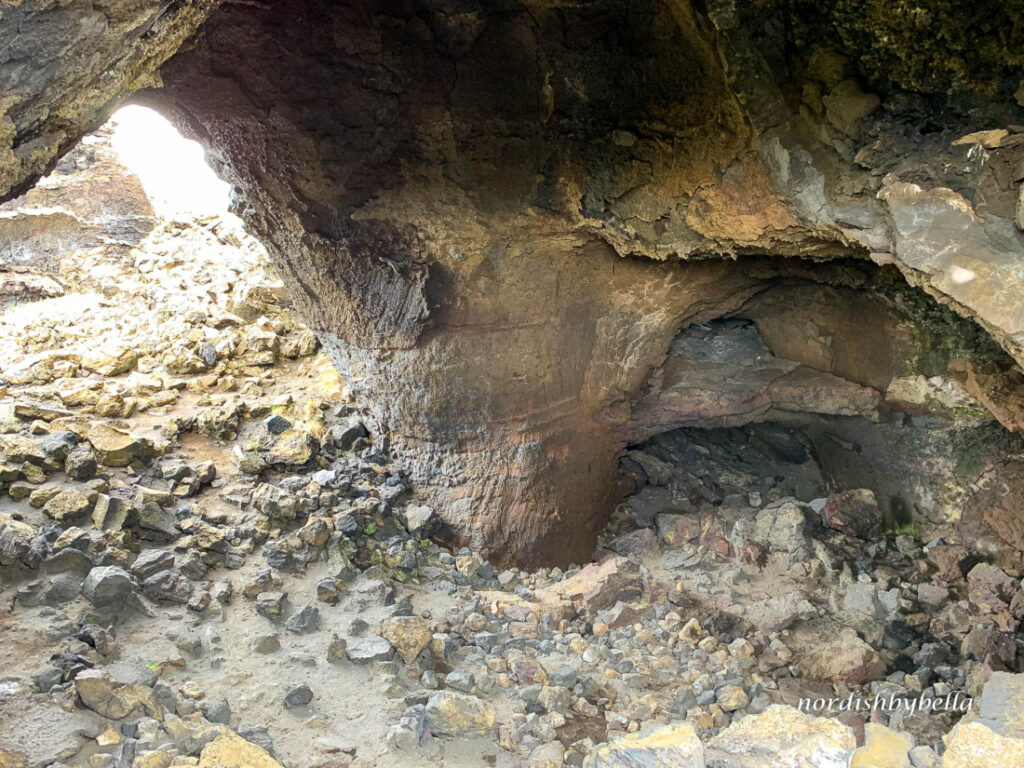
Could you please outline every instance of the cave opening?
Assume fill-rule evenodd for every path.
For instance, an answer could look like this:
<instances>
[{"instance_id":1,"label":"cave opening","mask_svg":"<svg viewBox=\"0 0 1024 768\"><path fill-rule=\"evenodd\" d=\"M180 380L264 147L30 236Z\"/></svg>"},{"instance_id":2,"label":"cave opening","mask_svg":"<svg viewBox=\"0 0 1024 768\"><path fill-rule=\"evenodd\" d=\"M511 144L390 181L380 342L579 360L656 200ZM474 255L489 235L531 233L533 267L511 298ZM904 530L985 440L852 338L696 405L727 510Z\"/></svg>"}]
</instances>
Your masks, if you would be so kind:
<instances>
[{"instance_id":1,"label":"cave opening","mask_svg":"<svg viewBox=\"0 0 1024 768\"><path fill-rule=\"evenodd\" d=\"M1015 493L1024 443L1006 416L1018 397L1014 362L983 329L909 285L893 269L848 262L823 265L800 263L790 274L770 279L736 309L715 319L686 325L672 341L665 361L652 373L634 405L630 442L619 461L619 505L610 525L611 536L633 527L652 529L664 545L679 543L679 515L722 514L731 525L790 499L803 504L810 532L829 525L866 540L883 541L887 535L912 535L924 541L961 538L1013 568L1023 544L997 498ZM823 511L827 498L850 491L869 497L870 504L851 507L849 521ZM736 555L744 544L727 535L719 547ZM758 272L757 259L744 268Z\"/></svg>"},{"instance_id":2,"label":"cave opening","mask_svg":"<svg viewBox=\"0 0 1024 768\"><path fill-rule=\"evenodd\" d=\"M0 18L0 204L26 192L41 205L0 220L18 258L71 266L12 284L39 299L0 316L0 766L119 767L132 764L548 768L629 765L1024 765L1024 674L1024 607L1024 300L1024 90L1018 14L999 2L911 4L831 2L476 2L61 0L5 3ZM127 101L151 105L202 146L245 226L219 213L164 220L145 178L108 173L98 144L75 144ZM140 159L165 183L183 171L163 122L140 119ZM901 704L836 714L800 704L848 697ZM186 179L167 193L171 207L197 204L200 183ZM65 191L30 185L55 170ZM94 183L68 189L91 168Z\"/></svg>"},{"instance_id":3,"label":"cave opening","mask_svg":"<svg viewBox=\"0 0 1024 768\"><path fill-rule=\"evenodd\" d=\"M220 232L220 239L238 240L240 248L222 247L216 258L229 266L252 267L252 257L266 261L265 249L244 232L242 221L229 211L231 186L217 177L207 163L201 145L182 136L164 116L151 108L130 104L120 108L97 130L83 137L32 189L0 207L0 306L11 310L26 304L3 319L8 323L33 322L39 314L68 321L76 313L85 313L117 295L120 287L131 290L115 262L125 265L133 259L133 249L151 239L164 238L171 248L176 235L182 240L182 251L204 260L208 254L197 242L186 245L180 229L189 232L202 227ZM151 265L145 268L154 286L163 280L166 295L152 299L174 308L174 291L185 288L177 274ZM32 301L59 299L47 305L31 306ZM231 288L227 278L221 288Z\"/></svg>"}]
</instances>

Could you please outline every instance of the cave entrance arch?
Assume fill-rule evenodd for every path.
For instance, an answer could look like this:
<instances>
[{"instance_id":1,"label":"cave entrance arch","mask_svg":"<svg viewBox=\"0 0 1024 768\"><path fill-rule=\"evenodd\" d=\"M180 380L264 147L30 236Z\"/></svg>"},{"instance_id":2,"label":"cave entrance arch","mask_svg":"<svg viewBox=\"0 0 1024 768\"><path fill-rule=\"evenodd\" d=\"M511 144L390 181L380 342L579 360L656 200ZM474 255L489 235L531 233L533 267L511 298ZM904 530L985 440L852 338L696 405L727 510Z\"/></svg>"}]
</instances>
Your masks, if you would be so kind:
<instances>
[{"instance_id":1,"label":"cave entrance arch","mask_svg":"<svg viewBox=\"0 0 1024 768\"><path fill-rule=\"evenodd\" d=\"M990 297L1024 294L1016 263L1023 247L1014 226L1017 144L988 164L951 155L950 136L908 135L904 127L922 123L913 106L884 113L853 59L826 55L827 68L786 65L790 29L773 36L760 11L705 10L680 2L533 4L447 6L289 0L272 3L195 3L139 10L138 17L89 26L83 78L58 67L15 93L4 190L16 191L69 147L98 114L132 90L205 146L214 168L238 190L238 213L266 247L304 316L367 411L370 424L410 459L413 481L448 522L455 537L507 562L523 564L587 560L613 491L612 469L636 418L634 401L681 327L734 313L770 276L704 257L749 254L826 259L869 256L898 263L904 274L978 319L1019 360L1024 360L1020 312ZM39 44L54 59L73 47L58 37ZM924 170L927 181L890 163L896 156ZM126 58L114 40L117 35L133 42ZM953 190L984 190L974 203ZM979 121L1014 125L995 112ZM10 17L44 13L26 6Z\"/></svg>"}]
</instances>

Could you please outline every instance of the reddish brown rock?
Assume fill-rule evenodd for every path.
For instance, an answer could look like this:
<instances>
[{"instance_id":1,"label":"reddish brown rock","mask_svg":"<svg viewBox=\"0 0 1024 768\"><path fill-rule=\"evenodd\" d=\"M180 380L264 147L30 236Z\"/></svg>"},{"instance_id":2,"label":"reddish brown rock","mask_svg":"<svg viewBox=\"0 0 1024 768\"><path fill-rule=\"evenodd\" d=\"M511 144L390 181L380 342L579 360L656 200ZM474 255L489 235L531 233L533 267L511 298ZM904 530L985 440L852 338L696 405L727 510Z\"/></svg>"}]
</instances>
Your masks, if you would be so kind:
<instances>
[{"instance_id":1,"label":"reddish brown rock","mask_svg":"<svg viewBox=\"0 0 1024 768\"><path fill-rule=\"evenodd\" d=\"M949 590L939 585L927 583L918 584L917 591L919 600L923 605L935 608L939 607L945 603L949 598Z\"/></svg>"},{"instance_id":2,"label":"reddish brown rock","mask_svg":"<svg viewBox=\"0 0 1024 768\"><path fill-rule=\"evenodd\" d=\"M1003 370L990 366L986 369L969 361L956 359L950 366L951 370L960 376L967 391L979 400L1008 430L1016 432L1024 431L1024 374L1017 368Z\"/></svg>"},{"instance_id":3,"label":"reddish brown rock","mask_svg":"<svg viewBox=\"0 0 1024 768\"><path fill-rule=\"evenodd\" d=\"M618 602L611 608L601 613L600 617L609 629L613 629L629 625L638 621L642 615L642 611L626 603Z\"/></svg>"},{"instance_id":4,"label":"reddish brown rock","mask_svg":"<svg viewBox=\"0 0 1024 768\"><path fill-rule=\"evenodd\" d=\"M857 489L844 492L831 498L821 510L822 523L848 535L867 540L877 539L882 534L883 516L871 489Z\"/></svg>"},{"instance_id":5,"label":"reddish brown rock","mask_svg":"<svg viewBox=\"0 0 1024 768\"><path fill-rule=\"evenodd\" d=\"M799 661L798 665L803 675L810 678L830 680L858 684L883 679L886 673L886 666L874 649L858 637L856 631L849 628L838 633L832 639L823 641L819 633L815 633L811 642L806 649L798 642L794 643L794 651L798 652Z\"/></svg>"},{"instance_id":6,"label":"reddish brown rock","mask_svg":"<svg viewBox=\"0 0 1024 768\"><path fill-rule=\"evenodd\" d=\"M995 669L1015 669L1015 664L1017 652L1016 644L1011 636L994 629L982 627L974 627L962 641L960 652L965 658L974 659L984 662Z\"/></svg>"},{"instance_id":7,"label":"reddish brown rock","mask_svg":"<svg viewBox=\"0 0 1024 768\"><path fill-rule=\"evenodd\" d=\"M968 595L972 603L989 611L996 612L1007 610L1013 597L1020 589L1020 584L998 568L986 563L978 563L967 575Z\"/></svg>"},{"instance_id":8,"label":"reddish brown rock","mask_svg":"<svg viewBox=\"0 0 1024 768\"><path fill-rule=\"evenodd\" d=\"M535 597L542 602L550 602L565 597L580 605L591 613L612 607L617 602L634 602L650 597L650 585L642 568L621 557L612 557L601 563L592 563L571 577L548 587L536 590Z\"/></svg>"},{"instance_id":9,"label":"reddish brown rock","mask_svg":"<svg viewBox=\"0 0 1024 768\"><path fill-rule=\"evenodd\" d=\"M968 550L960 545L938 545L928 550L927 558L937 569L938 578L948 583L955 583L963 580L963 573L960 566L969 556Z\"/></svg>"},{"instance_id":10,"label":"reddish brown rock","mask_svg":"<svg viewBox=\"0 0 1024 768\"><path fill-rule=\"evenodd\" d=\"M618 554L640 558L657 554L661 545L654 531L648 528L641 528L618 537L606 544L606 548Z\"/></svg>"},{"instance_id":11,"label":"reddish brown rock","mask_svg":"<svg viewBox=\"0 0 1024 768\"><path fill-rule=\"evenodd\" d=\"M974 522L980 519L995 532L1002 541L1018 553L1015 557L1010 558L1020 561L1020 553L1024 552L1024 515L1020 514L1024 506L1024 461L1009 461L1004 464L1001 471L997 473L989 473L983 480L981 489L967 502L963 519Z\"/></svg>"},{"instance_id":12,"label":"reddish brown rock","mask_svg":"<svg viewBox=\"0 0 1024 768\"><path fill-rule=\"evenodd\" d=\"M1009 609L1012 617L1018 620L1024 619L1024 590L1018 590L1014 595L1011 601Z\"/></svg>"},{"instance_id":13,"label":"reddish brown rock","mask_svg":"<svg viewBox=\"0 0 1024 768\"><path fill-rule=\"evenodd\" d=\"M658 535L669 547L676 547L685 542L693 541L701 536L701 518L695 515L659 514L656 519Z\"/></svg>"}]
</instances>

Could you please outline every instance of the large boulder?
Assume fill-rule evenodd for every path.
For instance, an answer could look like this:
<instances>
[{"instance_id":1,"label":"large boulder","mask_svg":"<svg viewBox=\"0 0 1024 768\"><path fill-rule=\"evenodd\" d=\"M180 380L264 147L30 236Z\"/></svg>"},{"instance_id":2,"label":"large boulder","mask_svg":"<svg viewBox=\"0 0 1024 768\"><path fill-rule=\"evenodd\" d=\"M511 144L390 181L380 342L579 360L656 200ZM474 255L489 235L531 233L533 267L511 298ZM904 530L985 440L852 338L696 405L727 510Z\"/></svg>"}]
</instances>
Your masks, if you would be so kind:
<instances>
[{"instance_id":1,"label":"large boulder","mask_svg":"<svg viewBox=\"0 0 1024 768\"><path fill-rule=\"evenodd\" d=\"M845 768L857 744L853 730L833 718L813 717L788 706L773 705L759 715L747 716L733 723L706 745L706 768L763 768L767 766L806 766L810 768Z\"/></svg>"},{"instance_id":2,"label":"large boulder","mask_svg":"<svg viewBox=\"0 0 1024 768\"><path fill-rule=\"evenodd\" d=\"M493 728L495 720L495 710L493 706L475 696L451 691L441 691L431 695L427 702L425 716L427 730L436 735L462 738L485 735Z\"/></svg>"},{"instance_id":3,"label":"large boulder","mask_svg":"<svg viewBox=\"0 0 1024 768\"><path fill-rule=\"evenodd\" d=\"M637 768L644 766L663 768L705 768L704 747L693 726L687 722L673 725L650 727L599 746L588 754L583 764L585 768Z\"/></svg>"}]
</instances>

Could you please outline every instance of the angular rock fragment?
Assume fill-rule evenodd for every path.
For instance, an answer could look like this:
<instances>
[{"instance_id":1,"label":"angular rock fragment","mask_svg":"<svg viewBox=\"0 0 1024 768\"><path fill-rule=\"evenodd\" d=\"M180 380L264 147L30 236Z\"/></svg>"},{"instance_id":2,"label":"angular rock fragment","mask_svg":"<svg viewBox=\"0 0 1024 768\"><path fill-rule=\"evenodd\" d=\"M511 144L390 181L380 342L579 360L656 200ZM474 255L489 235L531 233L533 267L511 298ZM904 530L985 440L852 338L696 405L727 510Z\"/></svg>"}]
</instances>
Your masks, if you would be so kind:
<instances>
[{"instance_id":1,"label":"angular rock fragment","mask_svg":"<svg viewBox=\"0 0 1024 768\"><path fill-rule=\"evenodd\" d=\"M868 489L857 489L844 492L831 498L822 509L821 514L823 524L851 536L870 541L878 538L882 532L883 516L873 492Z\"/></svg>"},{"instance_id":2,"label":"angular rock fragment","mask_svg":"<svg viewBox=\"0 0 1024 768\"><path fill-rule=\"evenodd\" d=\"M86 707L109 719L118 720L134 715L138 716L143 715L162 721L164 716L164 711L152 689L139 682L122 685L115 682L108 673L102 670L84 670L77 675L74 682L76 694Z\"/></svg>"},{"instance_id":3,"label":"angular rock fragment","mask_svg":"<svg viewBox=\"0 0 1024 768\"><path fill-rule=\"evenodd\" d=\"M199 756L198 768L283 768L280 764L263 748L224 728L220 735L205 746Z\"/></svg>"},{"instance_id":4,"label":"angular rock fragment","mask_svg":"<svg viewBox=\"0 0 1024 768\"><path fill-rule=\"evenodd\" d=\"M431 695L426 704L425 723L428 730L435 735L462 738L484 735L495 725L495 710L493 706L475 696L451 691L441 691Z\"/></svg>"},{"instance_id":5,"label":"angular rock fragment","mask_svg":"<svg viewBox=\"0 0 1024 768\"><path fill-rule=\"evenodd\" d=\"M857 743L853 731L833 718L815 717L802 713L791 707L773 705L759 715L745 717L733 723L706 745L706 768L759 768L788 765L818 768L837 768L847 766Z\"/></svg>"},{"instance_id":6,"label":"angular rock fragment","mask_svg":"<svg viewBox=\"0 0 1024 768\"><path fill-rule=\"evenodd\" d=\"M994 612L1006 610L1014 596L1020 589L1020 583L995 566L987 563L978 563L967 575L968 596L973 603L987 610Z\"/></svg>"},{"instance_id":7,"label":"angular rock fragment","mask_svg":"<svg viewBox=\"0 0 1024 768\"><path fill-rule=\"evenodd\" d=\"M380 636L390 643L407 664L411 664L416 658L431 642L432 634L426 622L421 618L414 616L394 617L385 621L378 630Z\"/></svg>"},{"instance_id":8,"label":"angular rock fragment","mask_svg":"<svg viewBox=\"0 0 1024 768\"><path fill-rule=\"evenodd\" d=\"M313 700L313 692L308 686L303 684L289 691L284 700L284 706L289 709L306 706Z\"/></svg>"},{"instance_id":9,"label":"angular rock fragment","mask_svg":"<svg viewBox=\"0 0 1024 768\"><path fill-rule=\"evenodd\" d=\"M380 661L387 661L394 655L395 649L389 641L373 633L368 632L349 640L345 652L346 657L353 663L365 665Z\"/></svg>"},{"instance_id":10,"label":"angular rock fragment","mask_svg":"<svg viewBox=\"0 0 1024 768\"><path fill-rule=\"evenodd\" d=\"M979 768L983 766L1009 766L1024 765L1024 739L1006 737L999 734L982 721L962 722L955 726L951 732L943 737L946 749L942 757L942 768Z\"/></svg>"},{"instance_id":11,"label":"angular rock fragment","mask_svg":"<svg viewBox=\"0 0 1024 768\"><path fill-rule=\"evenodd\" d=\"M67 523L82 517L93 508L93 504L86 493L76 490L65 490L58 493L43 505L43 513L59 523Z\"/></svg>"},{"instance_id":12,"label":"angular rock fragment","mask_svg":"<svg viewBox=\"0 0 1024 768\"><path fill-rule=\"evenodd\" d=\"M140 459L147 455L150 449L144 440L104 423L96 423L90 427L87 439L95 451L97 459L101 464L112 467L122 467L127 466L135 460Z\"/></svg>"},{"instance_id":13,"label":"angular rock fragment","mask_svg":"<svg viewBox=\"0 0 1024 768\"><path fill-rule=\"evenodd\" d=\"M103 566L92 569L86 577L81 588L82 595L97 607L105 607L119 604L136 591L138 587L128 572L117 566Z\"/></svg>"},{"instance_id":14,"label":"angular rock fragment","mask_svg":"<svg viewBox=\"0 0 1024 768\"><path fill-rule=\"evenodd\" d=\"M705 768L705 749L693 727L688 723L650 728L623 737L598 747L589 754L583 764L587 768L633 768L641 766L656 766L660 768Z\"/></svg>"}]
</instances>

